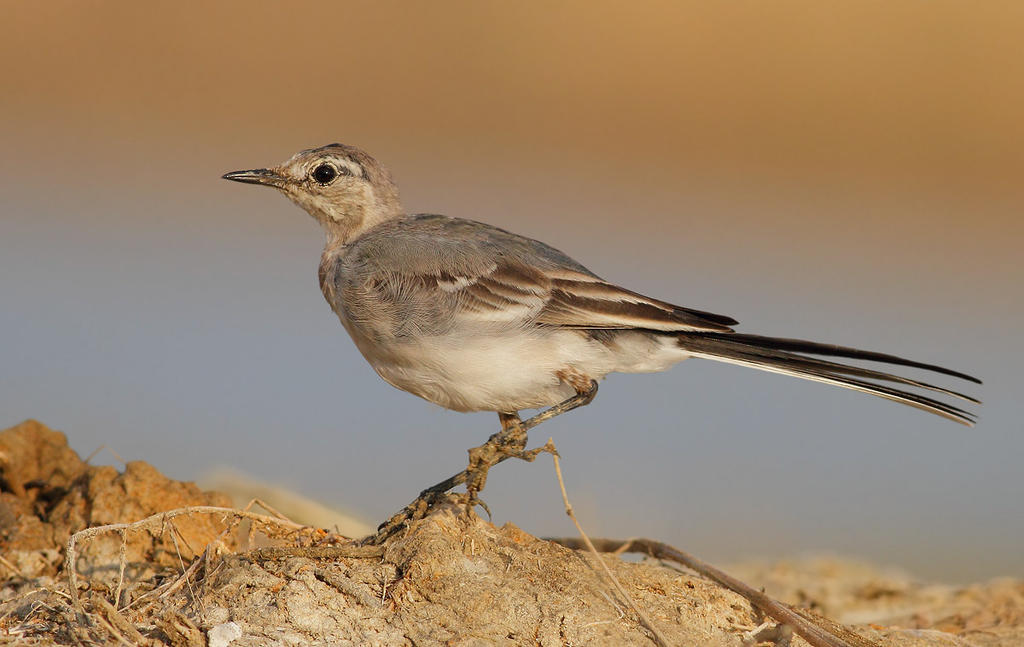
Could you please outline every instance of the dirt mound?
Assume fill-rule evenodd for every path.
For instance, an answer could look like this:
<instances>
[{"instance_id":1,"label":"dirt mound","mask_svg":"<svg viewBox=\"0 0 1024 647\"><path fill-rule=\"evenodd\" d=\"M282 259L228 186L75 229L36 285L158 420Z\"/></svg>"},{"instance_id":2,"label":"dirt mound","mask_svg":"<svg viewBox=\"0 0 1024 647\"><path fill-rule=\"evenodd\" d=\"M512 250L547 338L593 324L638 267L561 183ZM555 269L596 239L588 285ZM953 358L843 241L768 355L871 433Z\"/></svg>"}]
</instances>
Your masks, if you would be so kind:
<instances>
[{"instance_id":1,"label":"dirt mound","mask_svg":"<svg viewBox=\"0 0 1024 647\"><path fill-rule=\"evenodd\" d=\"M147 463L139 461L128 462L120 474L113 466L90 466L68 447L65 435L30 420L0 433L0 551L24 575L30 577L45 573L57 550L61 551L73 533L88 527L137 520L165 510L194 505L230 506L230 499L218 493L202 491L193 484L169 479ZM189 561L225 529L224 524L208 517L184 518L174 524L175 533L155 537L146 533L128 536L125 548L127 562L147 567L178 565L178 555ZM85 546L80 556L79 569L87 573L119 561L122 542L120 536L99 537Z\"/></svg>"},{"instance_id":2,"label":"dirt mound","mask_svg":"<svg viewBox=\"0 0 1024 647\"><path fill-rule=\"evenodd\" d=\"M124 471L88 465L67 447L64 435L31 421L0 433L0 644L129 644L225 647L290 644L377 645L653 645L655 639L598 567L603 560L670 645L741 645L766 618L744 598L705 579L657 559L629 562L608 553L598 556L533 537L510 524L499 529L453 505L443 506L381 547L359 547L338 536L269 516L224 510L225 497L165 477L145 463L128 463ZM904 576L835 560L748 567L745 577L780 597L850 623L849 645L1024 645L1024 582L1009 580L963 588L923 586ZM252 534L238 531L243 518L270 537L272 546L240 552ZM73 534L78 547L70 563L78 577L72 590L64 550Z\"/></svg>"},{"instance_id":3,"label":"dirt mound","mask_svg":"<svg viewBox=\"0 0 1024 647\"><path fill-rule=\"evenodd\" d=\"M459 506L452 505L415 524L412 531L387 544L380 557L326 562L302 557L255 561L243 557L230 559L213 584L207 607L215 612L211 622L231 618L252 628L254 619L269 620L258 634L248 634L243 644L262 645L323 640L330 644L399 645L595 645L651 645L651 637L610 589L592 563L593 557L534 537L509 524L499 528L477 518L466 521ZM644 609L674 645L735 645L738 634L759 624L758 617L741 597L695 577L654 564L632 564L614 558L609 560L618 578L633 595L644 600ZM239 594L257 589L277 591L270 599Z\"/></svg>"}]
</instances>

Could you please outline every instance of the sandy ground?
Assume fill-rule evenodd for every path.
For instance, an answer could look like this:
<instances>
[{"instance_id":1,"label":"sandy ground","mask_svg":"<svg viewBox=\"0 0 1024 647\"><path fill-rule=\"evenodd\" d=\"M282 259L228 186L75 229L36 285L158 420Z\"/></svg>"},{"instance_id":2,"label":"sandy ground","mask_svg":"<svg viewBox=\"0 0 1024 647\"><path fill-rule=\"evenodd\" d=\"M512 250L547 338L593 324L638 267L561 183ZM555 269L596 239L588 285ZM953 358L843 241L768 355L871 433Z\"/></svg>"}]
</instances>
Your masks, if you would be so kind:
<instances>
[{"instance_id":1,"label":"sandy ground","mask_svg":"<svg viewBox=\"0 0 1024 647\"><path fill-rule=\"evenodd\" d=\"M30 420L0 434L0 644L225 646L274 645L654 645L656 640L597 565L602 559L669 645L755 645L751 634L766 618L744 598L675 565L650 558L639 562L573 550L532 536L509 524L498 528L454 505L444 506L381 547L355 548L339 535L278 518L264 510L230 513L228 496L169 479L144 462L129 462L123 470L90 466L68 448L64 435ZM1024 646L1024 581L1004 579L962 587L918 583L905 575L838 558L735 566L732 573L788 603L843 623L850 645L937 645ZM67 562L67 543L74 536L76 549ZM792 645L808 644L796 636Z\"/></svg>"}]
</instances>

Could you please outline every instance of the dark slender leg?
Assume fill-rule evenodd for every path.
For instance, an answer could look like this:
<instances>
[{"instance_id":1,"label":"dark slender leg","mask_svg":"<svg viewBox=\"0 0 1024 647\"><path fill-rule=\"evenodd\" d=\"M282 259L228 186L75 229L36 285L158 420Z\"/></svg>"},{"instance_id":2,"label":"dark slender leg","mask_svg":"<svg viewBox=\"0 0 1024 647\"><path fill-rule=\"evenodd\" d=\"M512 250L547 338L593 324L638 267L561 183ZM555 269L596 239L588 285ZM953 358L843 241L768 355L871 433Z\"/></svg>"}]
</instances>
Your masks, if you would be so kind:
<instances>
[{"instance_id":1,"label":"dark slender leg","mask_svg":"<svg viewBox=\"0 0 1024 647\"><path fill-rule=\"evenodd\" d=\"M362 544L381 544L410 522L424 517L433 506L446 499L446 493L459 485L467 483L467 494L470 507L479 501L475 497L483 489L489 468L512 457L532 462L540 453L551 450L547 445L533 450L525 450L528 430L554 417L590 403L596 395L598 388L597 381L591 381L587 390L582 391L562 402L524 421L515 413L498 413L503 429L492 435L485 444L469 450L470 462L466 469L425 490L412 502L379 526L377 534L363 539Z\"/></svg>"},{"instance_id":2,"label":"dark slender leg","mask_svg":"<svg viewBox=\"0 0 1024 647\"><path fill-rule=\"evenodd\" d=\"M467 495L467 511L472 509L476 504L482 504L485 510L490 510L478 498L478 493L484 489L489 469L501 459L509 457L519 457L530 461L534 459L525 457L525 450L528 438L522 421L517 413L499 413L498 415L502 430L492 435L485 444L468 450L469 458L466 487Z\"/></svg>"},{"instance_id":3,"label":"dark slender leg","mask_svg":"<svg viewBox=\"0 0 1024 647\"><path fill-rule=\"evenodd\" d=\"M557 416L583 406L587 405L592 402L598 391L598 383L592 380L587 390L578 392L576 395L522 422L523 428L527 431L540 424Z\"/></svg>"}]
</instances>

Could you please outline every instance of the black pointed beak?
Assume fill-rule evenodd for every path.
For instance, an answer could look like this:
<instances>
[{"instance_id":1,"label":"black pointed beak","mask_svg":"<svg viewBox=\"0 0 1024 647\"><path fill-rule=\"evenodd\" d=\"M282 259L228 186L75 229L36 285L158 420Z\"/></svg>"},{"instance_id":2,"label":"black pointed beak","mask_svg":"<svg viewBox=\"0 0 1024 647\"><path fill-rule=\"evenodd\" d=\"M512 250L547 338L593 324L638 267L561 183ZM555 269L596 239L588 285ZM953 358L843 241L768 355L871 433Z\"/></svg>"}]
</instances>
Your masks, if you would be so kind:
<instances>
[{"instance_id":1,"label":"black pointed beak","mask_svg":"<svg viewBox=\"0 0 1024 647\"><path fill-rule=\"evenodd\" d=\"M223 179L244 183L281 187L284 182L284 178L273 170L267 169L254 169L250 170L235 171L227 173L222 176Z\"/></svg>"}]
</instances>

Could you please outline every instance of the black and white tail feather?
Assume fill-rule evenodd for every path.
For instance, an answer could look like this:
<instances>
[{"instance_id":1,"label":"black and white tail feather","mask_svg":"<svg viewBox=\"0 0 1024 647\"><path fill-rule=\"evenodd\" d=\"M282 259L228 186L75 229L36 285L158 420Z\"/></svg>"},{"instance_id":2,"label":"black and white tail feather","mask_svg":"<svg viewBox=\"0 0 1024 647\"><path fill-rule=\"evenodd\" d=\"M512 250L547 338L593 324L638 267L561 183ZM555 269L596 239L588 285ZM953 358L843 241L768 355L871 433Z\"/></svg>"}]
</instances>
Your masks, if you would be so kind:
<instances>
[{"instance_id":1,"label":"black and white tail feather","mask_svg":"<svg viewBox=\"0 0 1024 647\"><path fill-rule=\"evenodd\" d=\"M857 359L922 369L980 384L980 379L939 366L913 361L893 355L810 341L727 332L688 332L677 334L678 344L688 355L792 376L842 387L892 400L930 412L968 426L973 426L977 420L975 415L963 409L927 396L869 381L874 380L895 383L938 393L979 405L981 400L940 386L884 372L807 356L806 354Z\"/></svg>"}]
</instances>

